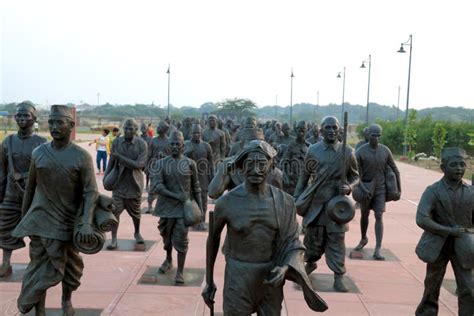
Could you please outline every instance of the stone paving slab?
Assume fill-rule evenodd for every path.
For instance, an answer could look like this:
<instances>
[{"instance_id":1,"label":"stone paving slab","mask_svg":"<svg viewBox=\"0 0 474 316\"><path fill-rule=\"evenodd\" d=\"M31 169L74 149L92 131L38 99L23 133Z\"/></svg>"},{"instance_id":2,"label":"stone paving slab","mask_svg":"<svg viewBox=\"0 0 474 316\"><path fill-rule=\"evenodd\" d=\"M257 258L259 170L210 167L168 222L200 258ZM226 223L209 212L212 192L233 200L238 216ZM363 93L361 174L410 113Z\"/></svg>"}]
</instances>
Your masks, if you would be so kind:
<instances>
[{"instance_id":1,"label":"stone paving slab","mask_svg":"<svg viewBox=\"0 0 474 316\"><path fill-rule=\"evenodd\" d=\"M396 261L354 260L346 258L347 277L353 281L361 293L341 293L319 292L327 302L330 309L323 315L413 315L422 294L426 265L416 257L414 250L422 232L415 222L416 206L425 187L441 178L441 173L405 164L398 164L402 177L402 197L400 201L388 203L384 219L385 224L384 249L398 259ZM158 218L148 214L141 217L141 232L144 239L151 242L145 251L120 250L114 251L102 251L95 255L83 255L85 268L81 286L73 295L74 306L79 311L100 311L100 315L209 315L200 295L202 283L185 286L140 284L140 280L150 267L158 267L166 256L157 227ZM203 270L205 266L205 254L207 233L190 231L190 242L185 271ZM282 315L309 315L312 311L306 306L301 292L295 288L292 282L287 282L284 288L285 298L282 311ZM0 315L15 315L17 299L22 283L0 279ZM222 293L225 263L224 257L219 253L215 268L215 282L218 288L215 309L217 315L222 312ZM457 297L449 290L443 287L440 296L440 315L457 315ZM125 211L121 216L118 235L119 239L133 241L133 222ZM358 209L355 219L350 224L350 230L346 235L346 245L349 250L360 241L360 230L359 226L360 214ZM60 309L61 295L61 285L48 290L46 305L48 309L55 310ZM12 261L15 265L15 271L20 273L29 260L28 247L14 251ZM317 278L324 274L332 276L323 258L318 262L319 268L313 273ZM369 240L368 249L373 248L375 242L374 227L374 219L371 214L368 234ZM448 264L445 284L449 285L454 276L452 269ZM110 195L102 186L102 175L98 175L97 179L101 192ZM95 157L94 148L83 145ZM143 199L142 207L146 207L147 201ZM213 209L214 205L209 203L209 209ZM176 262L176 253L172 254Z\"/></svg>"}]
</instances>

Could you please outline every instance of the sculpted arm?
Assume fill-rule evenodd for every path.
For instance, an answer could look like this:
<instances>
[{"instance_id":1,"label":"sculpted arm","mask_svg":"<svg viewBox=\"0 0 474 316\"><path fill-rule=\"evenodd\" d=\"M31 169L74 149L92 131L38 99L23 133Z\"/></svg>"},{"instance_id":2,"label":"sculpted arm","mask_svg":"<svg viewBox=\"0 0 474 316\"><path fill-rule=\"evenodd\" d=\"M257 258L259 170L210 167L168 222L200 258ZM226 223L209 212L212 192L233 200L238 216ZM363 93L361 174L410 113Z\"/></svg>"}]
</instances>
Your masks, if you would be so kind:
<instances>
[{"instance_id":1,"label":"sculpted arm","mask_svg":"<svg viewBox=\"0 0 474 316\"><path fill-rule=\"evenodd\" d=\"M201 210L201 213L203 210L202 199L200 194L201 190L199 182L197 169L196 164L192 160L190 165L191 171L191 184L193 196L199 206Z\"/></svg>"},{"instance_id":2,"label":"sculpted arm","mask_svg":"<svg viewBox=\"0 0 474 316\"><path fill-rule=\"evenodd\" d=\"M124 156L124 155L117 153L116 154L119 159L120 163L124 165L126 167L133 169L140 169L138 170L144 169L146 164L147 158L147 146L145 142L143 142L140 146L140 153L137 159L135 160L129 158Z\"/></svg>"},{"instance_id":3,"label":"sculpted arm","mask_svg":"<svg viewBox=\"0 0 474 316\"><path fill-rule=\"evenodd\" d=\"M417 209L416 220L417 225L423 229L434 234L444 236L448 236L451 232L451 228L447 226L442 225L433 220L433 212L436 206L436 197L431 188L427 188L423 194L420 201Z\"/></svg>"},{"instance_id":4,"label":"sculpted arm","mask_svg":"<svg viewBox=\"0 0 474 316\"><path fill-rule=\"evenodd\" d=\"M166 186L165 182L164 173L166 170L166 165L162 159L157 169L156 175L153 179L154 187L154 192L156 192L164 196L165 196L178 200L182 200L182 198L176 193L170 191Z\"/></svg>"},{"instance_id":5,"label":"sculpted arm","mask_svg":"<svg viewBox=\"0 0 474 316\"><path fill-rule=\"evenodd\" d=\"M84 155L84 160L82 164L81 173L81 180L83 188L83 211L81 221L84 224L92 224L94 217L94 211L97 204L98 194L98 189L94 172L93 164L92 159L90 155ZM76 194L75 192L71 192L71 194Z\"/></svg>"},{"instance_id":6,"label":"sculpted arm","mask_svg":"<svg viewBox=\"0 0 474 316\"><path fill-rule=\"evenodd\" d=\"M310 151L308 151L305 158L304 167L299 176L298 179L297 185L294 194L294 198L297 199L301 194L304 190L307 185L308 181L310 177L310 173L309 171L312 166L317 161L311 156Z\"/></svg>"},{"instance_id":7,"label":"sculpted arm","mask_svg":"<svg viewBox=\"0 0 474 316\"><path fill-rule=\"evenodd\" d=\"M387 164L388 164L395 174L397 181L398 190L401 194L401 184L400 173L393 158L393 156L390 150L390 149L387 148L388 152Z\"/></svg>"},{"instance_id":8,"label":"sculpted arm","mask_svg":"<svg viewBox=\"0 0 474 316\"><path fill-rule=\"evenodd\" d=\"M22 217L24 217L28 211L30 207L33 200L34 194L36 187L36 169L35 160L32 156L32 158L29 170L29 174L23 199L22 208Z\"/></svg>"},{"instance_id":9,"label":"sculpted arm","mask_svg":"<svg viewBox=\"0 0 474 316\"><path fill-rule=\"evenodd\" d=\"M4 198L7 184L8 168L8 160L6 154L5 148L4 147L5 141L0 144L0 203L2 203Z\"/></svg>"},{"instance_id":10,"label":"sculpted arm","mask_svg":"<svg viewBox=\"0 0 474 316\"><path fill-rule=\"evenodd\" d=\"M221 196L224 192L229 184L231 180L230 175L225 172L225 169L226 163L224 162L217 167L217 169L216 173L210 183L208 189L208 193L211 198L215 199Z\"/></svg>"}]
</instances>

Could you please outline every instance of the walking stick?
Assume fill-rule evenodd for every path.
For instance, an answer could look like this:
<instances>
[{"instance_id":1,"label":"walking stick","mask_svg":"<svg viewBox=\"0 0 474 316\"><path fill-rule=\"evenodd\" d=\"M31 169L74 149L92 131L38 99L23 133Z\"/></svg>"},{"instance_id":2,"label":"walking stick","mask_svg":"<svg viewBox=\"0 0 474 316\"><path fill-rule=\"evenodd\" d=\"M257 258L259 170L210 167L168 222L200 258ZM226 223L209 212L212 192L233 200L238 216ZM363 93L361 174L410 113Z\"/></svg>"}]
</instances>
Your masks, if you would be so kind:
<instances>
[{"instance_id":1,"label":"walking stick","mask_svg":"<svg viewBox=\"0 0 474 316\"><path fill-rule=\"evenodd\" d=\"M213 273L213 269L211 268L214 249L214 237L213 239L214 231L214 211L209 211L209 218L208 237L206 253L206 272L208 284L212 285L214 284ZM208 306L210 310L210 316L214 316L214 303L212 303ZM212 299L213 301L213 296Z\"/></svg>"}]
</instances>

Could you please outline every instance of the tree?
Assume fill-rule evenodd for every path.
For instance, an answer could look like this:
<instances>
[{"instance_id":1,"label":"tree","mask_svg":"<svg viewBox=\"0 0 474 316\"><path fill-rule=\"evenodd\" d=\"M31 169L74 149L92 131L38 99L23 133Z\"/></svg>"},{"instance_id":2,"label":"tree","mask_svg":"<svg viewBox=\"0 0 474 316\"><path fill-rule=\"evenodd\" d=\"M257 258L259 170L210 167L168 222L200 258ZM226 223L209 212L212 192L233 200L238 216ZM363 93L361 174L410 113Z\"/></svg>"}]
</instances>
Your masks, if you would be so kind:
<instances>
[{"instance_id":1,"label":"tree","mask_svg":"<svg viewBox=\"0 0 474 316\"><path fill-rule=\"evenodd\" d=\"M446 139L447 133L447 131L443 123L437 122L434 126L433 131L433 135L432 139L433 143L433 150L436 157L439 158L441 157L441 152L445 145L447 141Z\"/></svg>"},{"instance_id":2,"label":"tree","mask_svg":"<svg viewBox=\"0 0 474 316\"><path fill-rule=\"evenodd\" d=\"M230 115L237 116L239 120L245 115L254 114L252 110L257 108L257 106L254 102L249 99L239 98L232 99L227 99L217 104L218 109L218 113Z\"/></svg>"}]
</instances>

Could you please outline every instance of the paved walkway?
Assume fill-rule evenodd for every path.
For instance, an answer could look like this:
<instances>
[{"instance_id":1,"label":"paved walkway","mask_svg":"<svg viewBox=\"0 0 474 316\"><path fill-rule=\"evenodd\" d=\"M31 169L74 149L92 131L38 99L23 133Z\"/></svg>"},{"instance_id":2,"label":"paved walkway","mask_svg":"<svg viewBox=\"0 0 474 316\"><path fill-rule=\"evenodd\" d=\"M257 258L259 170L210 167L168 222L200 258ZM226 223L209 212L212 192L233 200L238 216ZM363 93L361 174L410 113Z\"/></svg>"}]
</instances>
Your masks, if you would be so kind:
<instances>
[{"instance_id":1,"label":"paved walkway","mask_svg":"<svg viewBox=\"0 0 474 316\"><path fill-rule=\"evenodd\" d=\"M187 258L185 271L187 286L164 285L174 280L174 273L164 278L153 273L163 260L165 255L157 229L157 218L147 214L142 216L142 234L148 242L146 251L133 251L133 230L131 218L125 212L121 218L119 233L119 249L115 251L104 250L95 255L84 255L85 269L81 287L73 294L73 301L79 315L204 315L209 314L200 296L205 264L205 245L207 233L190 232L190 248ZM425 266L416 256L414 250L422 231L415 223L416 206L425 187L442 177L440 173L400 163L403 185L403 196L400 201L389 203L384 218L385 225L384 246L388 260L384 262L369 260L354 260L347 258L347 282L353 282L352 293L319 292L327 302L330 308L324 315L412 315L422 295ZM0 281L0 315L15 315L16 311L16 301L21 285L21 276L28 261L28 250L25 248L14 252L13 259L15 273L12 277ZM308 315L312 312L306 306L302 293L290 282L286 282L283 315ZM440 315L457 315L457 298L443 286L440 297ZM224 257L219 255L215 271L215 279L218 289L216 300L216 314L222 312L222 289L224 274ZM318 280L318 287L323 290L330 288L332 276L323 259L317 271L311 275ZM346 244L349 250L357 244L360 238L359 215L355 217L346 236ZM61 300L61 287L57 286L48 291L47 306L56 316ZM374 248L373 216L371 217L368 248ZM449 266L446 278L447 285L452 285L454 278L452 270ZM93 146L82 145L94 155ZM102 176L97 176L98 183L102 188Z\"/></svg>"}]
</instances>

